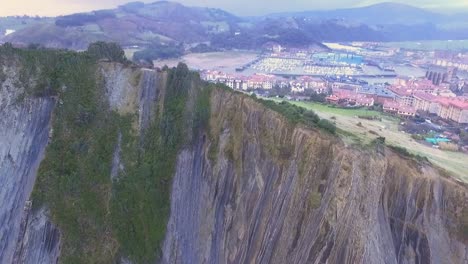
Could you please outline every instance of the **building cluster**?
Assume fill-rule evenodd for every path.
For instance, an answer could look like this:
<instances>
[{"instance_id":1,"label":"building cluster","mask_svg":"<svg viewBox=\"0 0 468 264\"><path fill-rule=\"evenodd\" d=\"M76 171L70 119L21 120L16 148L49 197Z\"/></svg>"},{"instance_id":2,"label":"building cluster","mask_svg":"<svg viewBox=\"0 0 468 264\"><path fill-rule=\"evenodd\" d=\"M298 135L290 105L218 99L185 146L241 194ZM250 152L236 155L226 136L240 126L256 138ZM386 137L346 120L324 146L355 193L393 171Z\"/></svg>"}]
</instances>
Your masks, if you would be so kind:
<instances>
[{"instance_id":1,"label":"building cluster","mask_svg":"<svg viewBox=\"0 0 468 264\"><path fill-rule=\"evenodd\" d=\"M230 74L218 71L205 71L201 73L202 80L203 79L210 82L221 83L226 85L231 88L239 90L254 90L258 89L269 90L275 87L286 87L290 88L292 93L300 93L308 90L312 90L318 93L326 92L327 88L327 82L320 78L316 78L308 76L301 76L294 79L287 79L273 75L261 74L256 74L249 76L245 76L234 74Z\"/></svg>"},{"instance_id":2,"label":"building cluster","mask_svg":"<svg viewBox=\"0 0 468 264\"><path fill-rule=\"evenodd\" d=\"M326 98L327 102L338 105L347 106L363 106L368 107L378 103L383 106L383 111L403 117L411 117L416 115L417 111L424 111L455 122L461 124L468 124L468 99L464 97L456 97L447 87L435 85L430 80L424 79L419 79L399 78L394 85L362 85L358 83L347 83L342 81L336 82L329 82L328 84L332 89L332 94Z\"/></svg>"},{"instance_id":3,"label":"building cluster","mask_svg":"<svg viewBox=\"0 0 468 264\"><path fill-rule=\"evenodd\" d=\"M439 59L440 60L435 60L434 63L436 65L446 67L456 67L461 70L466 71L468 71L468 59L461 61L455 61Z\"/></svg>"},{"instance_id":4,"label":"building cluster","mask_svg":"<svg viewBox=\"0 0 468 264\"><path fill-rule=\"evenodd\" d=\"M454 97L445 97L435 96L431 94L427 93L416 93L412 95L414 99L413 105L416 110L426 111L430 113L435 114L440 117L449 120L453 121L460 124L468 124L468 100Z\"/></svg>"},{"instance_id":5,"label":"building cluster","mask_svg":"<svg viewBox=\"0 0 468 264\"><path fill-rule=\"evenodd\" d=\"M385 102L382 109L387 112L393 112L397 111L397 113L403 112L402 115L413 116L418 111L425 111L445 119L453 121L457 123L464 124L468 123L468 99L461 97L456 97L448 87L433 84L432 80L418 79L399 79L396 83L388 88L395 96L395 100Z\"/></svg>"},{"instance_id":6,"label":"building cluster","mask_svg":"<svg viewBox=\"0 0 468 264\"><path fill-rule=\"evenodd\" d=\"M374 105L375 101L372 97L367 96L366 94L362 94L357 92L353 90L340 89L336 89L335 91L334 89L332 94L326 97L327 102L333 104L337 105L356 106L363 106L367 107L372 106Z\"/></svg>"},{"instance_id":7,"label":"building cluster","mask_svg":"<svg viewBox=\"0 0 468 264\"><path fill-rule=\"evenodd\" d=\"M440 85L443 83L449 83L453 82L457 75L457 72L458 68L454 67L432 67L426 71L426 73L425 77L429 80L435 85Z\"/></svg>"}]
</instances>

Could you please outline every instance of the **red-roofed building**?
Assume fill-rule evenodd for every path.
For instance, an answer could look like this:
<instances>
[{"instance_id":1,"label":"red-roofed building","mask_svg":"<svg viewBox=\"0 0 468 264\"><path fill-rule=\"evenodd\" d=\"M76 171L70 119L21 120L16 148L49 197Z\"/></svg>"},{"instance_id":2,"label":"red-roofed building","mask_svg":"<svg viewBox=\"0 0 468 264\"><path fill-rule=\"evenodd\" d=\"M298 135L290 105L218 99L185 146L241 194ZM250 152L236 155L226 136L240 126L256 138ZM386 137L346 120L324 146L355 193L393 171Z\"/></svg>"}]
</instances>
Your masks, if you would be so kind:
<instances>
[{"instance_id":1,"label":"red-roofed building","mask_svg":"<svg viewBox=\"0 0 468 264\"><path fill-rule=\"evenodd\" d=\"M448 119L454 121L458 123L464 124L468 123L468 101L458 99L450 98L439 98L436 100L438 104L437 115L443 118Z\"/></svg>"},{"instance_id":2,"label":"red-roofed building","mask_svg":"<svg viewBox=\"0 0 468 264\"><path fill-rule=\"evenodd\" d=\"M414 108L417 110L433 112L436 111L433 109L437 109L437 97L431 94L423 92L417 92L413 94L414 99L413 104Z\"/></svg>"},{"instance_id":3,"label":"red-roofed building","mask_svg":"<svg viewBox=\"0 0 468 264\"><path fill-rule=\"evenodd\" d=\"M274 76L261 74L256 74L254 75L253 75L247 79L247 84L248 88L255 89L272 89L275 83L275 79Z\"/></svg>"},{"instance_id":4,"label":"red-roofed building","mask_svg":"<svg viewBox=\"0 0 468 264\"><path fill-rule=\"evenodd\" d=\"M412 93L411 91L403 87L393 86L388 89L391 91L395 94L395 99L399 104L408 106L412 106L414 98L413 99Z\"/></svg>"},{"instance_id":5,"label":"red-roofed building","mask_svg":"<svg viewBox=\"0 0 468 264\"><path fill-rule=\"evenodd\" d=\"M338 90L334 90L332 95L331 95L326 98L329 103L338 104L345 104L359 106L373 106L374 104L374 99L371 97L367 97L363 94L359 94L352 91L341 89L336 89Z\"/></svg>"},{"instance_id":6,"label":"red-roofed building","mask_svg":"<svg viewBox=\"0 0 468 264\"><path fill-rule=\"evenodd\" d=\"M327 87L327 85L325 81L319 78L316 78L308 76L303 76L298 79L298 82L301 83L302 87L305 89L310 89L314 90L319 93L322 93L326 91Z\"/></svg>"},{"instance_id":7,"label":"red-roofed building","mask_svg":"<svg viewBox=\"0 0 468 264\"><path fill-rule=\"evenodd\" d=\"M389 101L387 102L385 102L383 106L383 111L389 113L394 114L398 114L399 116L406 117L410 117L415 116L416 112L416 110L414 107L403 105L397 102L393 102Z\"/></svg>"},{"instance_id":8,"label":"red-roofed building","mask_svg":"<svg viewBox=\"0 0 468 264\"><path fill-rule=\"evenodd\" d=\"M383 104L383 111L389 113L397 113L399 108L400 104L394 101L388 101Z\"/></svg>"},{"instance_id":9,"label":"red-roofed building","mask_svg":"<svg viewBox=\"0 0 468 264\"><path fill-rule=\"evenodd\" d=\"M400 106L398 109L398 110L397 114L403 117L411 117L415 116L416 112L416 109L414 107L408 106Z\"/></svg>"},{"instance_id":10,"label":"red-roofed building","mask_svg":"<svg viewBox=\"0 0 468 264\"><path fill-rule=\"evenodd\" d=\"M375 105L374 104L374 99L371 97L360 97L356 99L356 105L363 106L367 106L367 107Z\"/></svg>"}]
</instances>

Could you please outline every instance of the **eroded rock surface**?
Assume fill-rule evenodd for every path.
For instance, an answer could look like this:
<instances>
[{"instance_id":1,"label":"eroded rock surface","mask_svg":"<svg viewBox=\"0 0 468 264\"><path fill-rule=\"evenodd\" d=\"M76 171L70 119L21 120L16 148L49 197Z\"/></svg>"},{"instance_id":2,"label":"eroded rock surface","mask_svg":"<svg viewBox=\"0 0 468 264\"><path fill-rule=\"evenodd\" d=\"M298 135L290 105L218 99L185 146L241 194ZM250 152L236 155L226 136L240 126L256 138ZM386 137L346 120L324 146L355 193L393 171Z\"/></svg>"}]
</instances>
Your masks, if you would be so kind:
<instances>
[{"instance_id":1,"label":"eroded rock surface","mask_svg":"<svg viewBox=\"0 0 468 264\"><path fill-rule=\"evenodd\" d=\"M200 137L196 145L183 151L179 156L172 192L171 214L164 249L163 263L435 263L468 263L468 243L457 220L468 205L468 186L444 177L431 167L400 156L387 149L381 155L371 150L354 149L323 133L288 125L283 118L248 98L217 91L212 99L212 138ZM209 156L214 150L217 154L213 161Z\"/></svg>"},{"instance_id":2,"label":"eroded rock surface","mask_svg":"<svg viewBox=\"0 0 468 264\"><path fill-rule=\"evenodd\" d=\"M10 68L3 69L7 79L1 84L0 91L0 263L12 263L13 256L20 231L24 208L32 190L35 180L37 169L43 156L48 140L51 115L55 104L52 98L20 98L23 91L20 87L14 87L14 83L17 78L14 69Z\"/></svg>"}]
</instances>

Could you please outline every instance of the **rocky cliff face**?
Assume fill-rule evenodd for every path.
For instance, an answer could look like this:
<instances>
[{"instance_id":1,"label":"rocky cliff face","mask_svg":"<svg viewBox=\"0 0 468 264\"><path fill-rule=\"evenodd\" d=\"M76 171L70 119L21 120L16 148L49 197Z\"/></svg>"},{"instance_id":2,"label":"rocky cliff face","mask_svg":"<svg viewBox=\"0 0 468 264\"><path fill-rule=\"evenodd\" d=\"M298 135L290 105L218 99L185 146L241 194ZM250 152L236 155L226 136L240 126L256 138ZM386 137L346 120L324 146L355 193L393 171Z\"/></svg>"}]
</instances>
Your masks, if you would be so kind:
<instances>
[{"instance_id":1,"label":"rocky cliff face","mask_svg":"<svg viewBox=\"0 0 468 264\"><path fill-rule=\"evenodd\" d=\"M5 67L0 62L3 79L0 86L0 263L20 263L21 251L21 244L24 237L28 238L31 232L29 215L30 203L25 202L29 199L35 181L37 170L41 161L48 141L51 115L55 104L52 98L29 98L23 99L20 95L24 92L23 87L17 85L18 81L18 70L17 65L11 64ZM29 246L35 250L37 254L52 259L57 257L56 252L44 250L43 246L47 241L46 237L50 235L52 226L49 222L48 230L44 230L47 220L34 223L35 229L41 229L41 236L29 241ZM48 261L41 261L41 258L35 258L34 263L51 263ZM58 244L58 236L55 244L49 246L55 248Z\"/></svg>"},{"instance_id":2,"label":"rocky cliff face","mask_svg":"<svg viewBox=\"0 0 468 264\"><path fill-rule=\"evenodd\" d=\"M181 152L178 158L171 199L171 213L164 248L164 263L468 263L468 240L459 221L468 208L468 193L466 185L454 182L429 166L401 157L389 150L365 150L348 147L335 138L320 132L292 126L282 117L249 98L217 90L211 98L211 137L200 137L194 146Z\"/></svg>"},{"instance_id":3,"label":"rocky cliff face","mask_svg":"<svg viewBox=\"0 0 468 264\"><path fill-rule=\"evenodd\" d=\"M183 78L176 72L162 72L133 68L114 63L103 63L96 68L99 81L100 112L104 112L95 123L84 123L86 133L103 131L96 141L66 130L89 117L79 103L76 109L84 112L74 117L74 109L65 105L75 99L87 104L87 98L71 93L72 86L66 88L67 95L55 107L55 99L50 97L21 96L23 88L18 85L17 67L5 67L0 94L0 263L53 263L66 261L109 263L143 263L157 255L151 252L161 251L159 257L162 263L468 263L468 187L426 164L401 156L381 145L364 148L345 145L340 139L323 131L292 124L282 116L247 96L216 88L208 94L208 117L202 105L197 81L182 71ZM57 178L52 157L62 160L62 155L43 157L50 135L52 150L64 147L64 153L73 152L73 160L65 160L84 175L65 169ZM32 210L28 201L42 158L46 172L35 188L54 195L44 195L44 206ZM65 122L56 126L63 131L49 133L53 109ZM93 183L69 182L60 179L79 176ZM78 141L70 145L61 137ZM93 163L94 158L104 159L103 163ZM165 230L166 216L170 210L170 217ZM120 120L113 123L109 116ZM71 115L71 124L65 117ZM103 140L111 143L101 146ZM190 90L178 89L183 86Z\"/></svg>"}]
</instances>

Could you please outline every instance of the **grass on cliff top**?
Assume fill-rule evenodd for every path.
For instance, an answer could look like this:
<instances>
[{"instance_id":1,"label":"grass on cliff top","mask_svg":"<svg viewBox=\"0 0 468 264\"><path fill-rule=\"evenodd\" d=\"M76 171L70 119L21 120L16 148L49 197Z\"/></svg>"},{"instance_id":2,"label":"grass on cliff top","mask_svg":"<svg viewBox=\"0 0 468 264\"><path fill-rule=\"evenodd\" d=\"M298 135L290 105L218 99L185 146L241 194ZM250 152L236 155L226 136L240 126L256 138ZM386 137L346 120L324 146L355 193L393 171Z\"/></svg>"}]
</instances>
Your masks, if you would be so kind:
<instances>
[{"instance_id":1,"label":"grass on cliff top","mask_svg":"<svg viewBox=\"0 0 468 264\"><path fill-rule=\"evenodd\" d=\"M316 112L320 118L331 120L337 125L338 133L346 143L365 145L380 137L385 137L387 144L398 147L405 148L411 154L418 156L427 157L430 162L454 175L457 178L468 183L468 155L458 152L444 151L427 146L413 140L410 135L398 130L400 119L375 111L360 109L345 109L333 107L323 104L311 102L302 102L290 101L290 103ZM380 120L371 120L359 118L358 116L375 116L380 118Z\"/></svg>"},{"instance_id":2,"label":"grass on cliff top","mask_svg":"<svg viewBox=\"0 0 468 264\"><path fill-rule=\"evenodd\" d=\"M336 127L333 123L326 119L321 118L313 111L286 101L277 102L272 100L267 100L259 98L252 96L255 100L259 102L265 106L285 116L288 120L294 124L300 123L310 127L315 127L323 130L331 134L336 134Z\"/></svg>"}]
</instances>

